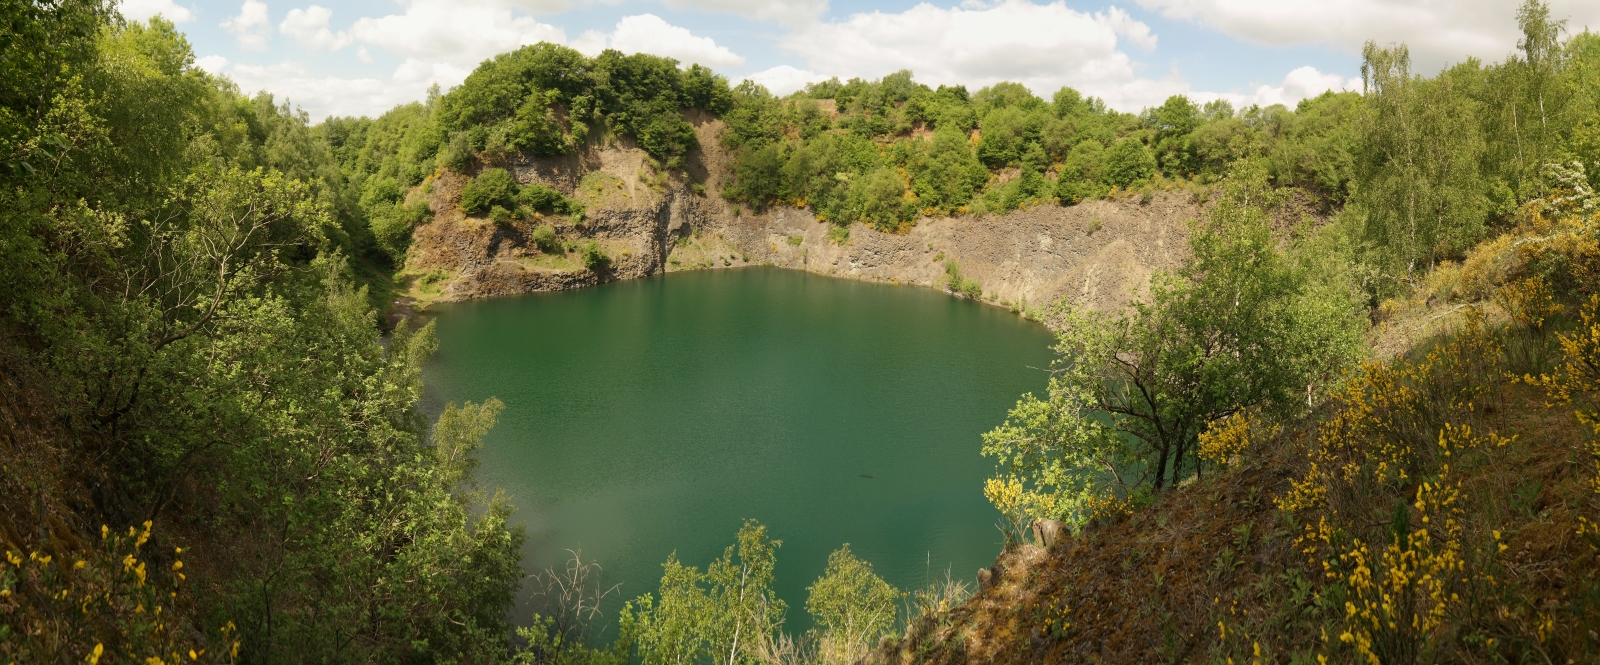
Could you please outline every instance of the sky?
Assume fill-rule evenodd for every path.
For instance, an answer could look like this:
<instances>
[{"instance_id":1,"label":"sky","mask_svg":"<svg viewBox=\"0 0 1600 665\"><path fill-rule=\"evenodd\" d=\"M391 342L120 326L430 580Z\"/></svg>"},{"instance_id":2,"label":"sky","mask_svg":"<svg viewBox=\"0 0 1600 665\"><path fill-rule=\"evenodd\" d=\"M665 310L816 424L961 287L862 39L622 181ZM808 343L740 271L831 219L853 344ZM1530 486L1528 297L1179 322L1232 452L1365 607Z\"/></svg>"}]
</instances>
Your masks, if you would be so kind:
<instances>
[{"instance_id":1,"label":"sky","mask_svg":"<svg viewBox=\"0 0 1600 665\"><path fill-rule=\"evenodd\" d=\"M782 95L828 77L874 79L905 68L925 85L960 84L973 91L999 81L1019 81L1046 99L1063 85L1103 99L1112 108L1133 113L1180 93L1200 102L1224 98L1236 105L1293 103L1330 89L1360 90L1360 52L1365 40L1409 45L1414 71L1430 74L1469 57L1498 62L1517 49L1516 0L961 0L321 0L319 5L304 0L123 0L120 11L131 21L161 15L187 34L199 67L231 78L246 92L266 91L305 110L312 117L378 115L398 104L422 99L434 82L446 90L460 83L483 59L541 41L565 44L591 56L606 48L656 54L711 67L734 82L751 79ZM1600 28L1600 0L1548 0L1554 18L1566 19L1568 33Z\"/></svg>"}]
</instances>

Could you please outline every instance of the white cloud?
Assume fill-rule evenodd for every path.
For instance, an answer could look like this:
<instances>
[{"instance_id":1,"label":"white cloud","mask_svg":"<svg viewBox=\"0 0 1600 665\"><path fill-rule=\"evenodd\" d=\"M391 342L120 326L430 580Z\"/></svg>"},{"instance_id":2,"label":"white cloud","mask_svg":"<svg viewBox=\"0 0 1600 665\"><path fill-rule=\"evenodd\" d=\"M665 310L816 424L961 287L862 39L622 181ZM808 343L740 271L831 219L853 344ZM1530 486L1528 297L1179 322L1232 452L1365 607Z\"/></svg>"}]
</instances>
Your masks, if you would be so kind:
<instances>
[{"instance_id":1,"label":"white cloud","mask_svg":"<svg viewBox=\"0 0 1600 665\"><path fill-rule=\"evenodd\" d=\"M1361 91L1363 82L1358 78L1346 78L1336 74L1324 73L1311 66L1303 66L1288 73L1280 85L1259 85L1249 94L1223 93L1214 96L1226 99L1240 107L1252 104L1267 106L1280 103L1293 108L1300 100L1317 96L1327 91ZM1203 97L1209 93L1201 93L1196 97Z\"/></svg>"},{"instance_id":2,"label":"white cloud","mask_svg":"<svg viewBox=\"0 0 1600 665\"><path fill-rule=\"evenodd\" d=\"M352 39L347 32L333 33L329 27L332 13L330 9L316 5L311 5L304 9L296 8L290 10L278 28L281 33L292 38L297 42L313 50L321 50L336 51L350 44Z\"/></svg>"},{"instance_id":3,"label":"white cloud","mask_svg":"<svg viewBox=\"0 0 1600 665\"><path fill-rule=\"evenodd\" d=\"M507 0L511 5L528 12L545 12L552 13L561 12L571 8L572 4L569 0ZM615 5L620 0L587 0L587 4L596 2L600 4Z\"/></svg>"},{"instance_id":4,"label":"white cloud","mask_svg":"<svg viewBox=\"0 0 1600 665\"><path fill-rule=\"evenodd\" d=\"M265 50L271 31L271 26L268 16L268 7L258 0L245 0L238 15L231 17L219 25L236 38L241 47L252 50Z\"/></svg>"},{"instance_id":5,"label":"white cloud","mask_svg":"<svg viewBox=\"0 0 1600 665\"><path fill-rule=\"evenodd\" d=\"M1104 16L1104 22L1109 25L1116 34L1120 35L1136 46L1146 51L1153 51L1157 46L1157 38L1151 31L1148 25L1134 19L1126 11L1113 6L1108 9Z\"/></svg>"},{"instance_id":6,"label":"white cloud","mask_svg":"<svg viewBox=\"0 0 1600 665\"><path fill-rule=\"evenodd\" d=\"M597 30L587 30L568 45L581 53L593 57L609 47L609 38L607 34Z\"/></svg>"},{"instance_id":7,"label":"white cloud","mask_svg":"<svg viewBox=\"0 0 1600 665\"><path fill-rule=\"evenodd\" d=\"M688 8L709 11L732 13L762 20L775 20L783 23L796 24L814 19L821 15L828 7L828 0L664 0L667 6L673 8Z\"/></svg>"},{"instance_id":8,"label":"white cloud","mask_svg":"<svg viewBox=\"0 0 1600 665\"><path fill-rule=\"evenodd\" d=\"M565 32L560 28L539 22L531 17L514 15L507 5L489 1L411 0L403 14L358 19L349 30L350 37L364 45L379 47L404 59L394 74L395 80L437 82L446 87L458 84L484 59L542 41L566 43Z\"/></svg>"},{"instance_id":9,"label":"white cloud","mask_svg":"<svg viewBox=\"0 0 1600 665\"><path fill-rule=\"evenodd\" d=\"M742 80L750 80L762 85L774 94L782 96L803 89L806 84L826 80L828 76L786 65L781 65L745 76Z\"/></svg>"},{"instance_id":10,"label":"white cloud","mask_svg":"<svg viewBox=\"0 0 1600 665\"><path fill-rule=\"evenodd\" d=\"M214 75L219 75L223 73L229 62L227 58L219 55L209 55L195 59L195 66L202 70Z\"/></svg>"},{"instance_id":11,"label":"white cloud","mask_svg":"<svg viewBox=\"0 0 1600 665\"><path fill-rule=\"evenodd\" d=\"M397 105L422 99L428 86L426 82L373 78L345 78L319 75L303 62L287 61L265 66L238 64L227 67L225 73L248 95L264 89L273 94L281 104L286 101L304 110L316 121L331 115L376 117ZM209 56L196 62L203 62L214 56Z\"/></svg>"},{"instance_id":12,"label":"white cloud","mask_svg":"<svg viewBox=\"0 0 1600 665\"><path fill-rule=\"evenodd\" d=\"M123 0L118 8L124 17L130 20L143 21L158 15L174 23L183 23L193 20L194 16L192 10L176 4L173 0Z\"/></svg>"},{"instance_id":13,"label":"white cloud","mask_svg":"<svg viewBox=\"0 0 1600 665\"><path fill-rule=\"evenodd\" d=\"M592 30L586 32L573 42L573 48L591 56L609 47L627 53L646 53L674 58L684 66L696 63L716 68L742 65L746 59L719 45L712 38L695 36L687 29L672 25L652 13L623 17L609 36Z\"/></svg>"},{"instance_id":14,"label":"white cloud","mask_svg":"<svg viewBox=\"0 0 1600 665\"><path fill-rule=\"evenodd\" d=\"M1042 5L1022 0L1005 0L989 5L970 3L963 8L941 9L924 3L900 13L857 13L839 22L817 22L799 27L781 40L781 47L802 57L809 70L851 77L875 78L900 69L912 69L919 81L930 84L988 85L1003 80L1018 81L1046 96L1064 84L1105 99L1114 108L1131 109L1161 102L1166 96L1187 90L1188 85L1175 75L1158 81L1138 77L1134 64L1118 45L1124 40L1142 48L1153 48L1156 39L1147 26L1117 8L1095 14L1073 10L1060 1Z\"/></svg>"},{"instance_id":15,"label":"white cloud","mask_svg":"<svg viewBox=\"0 0 1600 665\"><path fill-rule=\"evenodd\" d=\"M1381 43L1404 42L1410 47L1416 72L1430 74L1470 56L1496 62L1514 50L1520 34L1514 17L1519 0L1136 0L1141 6L1160 11L1164 17L1198 23L1253 43L1272 46L1326 45L1357 55L1367 39ZM1600 4L1591 0L1550 0L1551 15L1557 19L1570 18L1569 27L1580 31L1583 26L1600 26Z\"/></svg>"}]
</instances>

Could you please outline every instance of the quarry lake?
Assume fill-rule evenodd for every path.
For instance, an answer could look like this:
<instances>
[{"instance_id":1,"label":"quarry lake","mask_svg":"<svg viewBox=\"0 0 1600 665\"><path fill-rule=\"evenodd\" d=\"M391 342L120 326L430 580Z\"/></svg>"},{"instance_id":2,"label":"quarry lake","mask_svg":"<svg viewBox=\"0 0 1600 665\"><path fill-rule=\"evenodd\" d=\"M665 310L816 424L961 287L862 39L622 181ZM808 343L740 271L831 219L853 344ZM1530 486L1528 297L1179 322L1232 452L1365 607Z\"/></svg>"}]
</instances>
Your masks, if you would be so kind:
<instances>
[{"instance_id":1,"label":"quarry lake","mask_svg":"<svg viewBox=\"0 0 1600 665\"><path fill-rule=\"evenodd\" d=\"M668 554L702 568L730 545L744 519L758 519L781 544L776 565L777 591L788 604L788 630L807 629L806 588L823 572L828 554L845 543L889 582L905 592L942 577L946 568L968 581L1000 551L999 515L982 497L982 483L995 464L979 454L981 433L997 426L1021 393L1045 389L1052 337L1044 328L1006 311L957 299L931 289L849 281L771 267L681 273L572 291L443 305L430 310L441 346L428 371L425 409L435 416L445 403L500 398L507 406L481 450L480 485L507 490L528 537L523 565L531 573L562 564L570 548L602 564L607 583L621 583L605 619L612 626L620 600L655 591ZM518 605L529 611L526 590Z\"/></svg>"}]
</instances>

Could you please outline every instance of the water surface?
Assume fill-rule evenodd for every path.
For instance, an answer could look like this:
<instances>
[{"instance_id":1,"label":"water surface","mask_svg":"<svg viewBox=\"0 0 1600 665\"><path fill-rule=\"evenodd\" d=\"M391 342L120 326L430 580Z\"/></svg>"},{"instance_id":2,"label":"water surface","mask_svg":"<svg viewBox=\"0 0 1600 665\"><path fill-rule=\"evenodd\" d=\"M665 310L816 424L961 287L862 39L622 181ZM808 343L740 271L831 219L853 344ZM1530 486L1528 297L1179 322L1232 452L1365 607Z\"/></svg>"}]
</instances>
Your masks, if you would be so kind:
<instances>
[{"instance_id":1,"label":"water surface","mask_svg":"<svg viewBox=\"0 0 1600 665\"><path fill-rule=\"evenodd\" d=\"M846 543L892 584L909 591L949 568L968 579L999 552L998 515L980 493L994 462L979 455L981 433L997 425L1021 393L1044 389L1051 337L1043 328L1009 313L922 288L856 282L779 269L749 269L683 273L564 292L455 304L437 308L440 352L428 371L428 405L498 396L507 406L482 450L481 484L508 489L529 537L523 565L531 572L560 564L570 548L600 562L625 598L655 590L667 554L702 567L729 546L744 518L758 519L782 542L776 571L778 592L789 603L789 629L806 629L805 588L822 572L829 552Z\"/></svg>"}]
</instances>

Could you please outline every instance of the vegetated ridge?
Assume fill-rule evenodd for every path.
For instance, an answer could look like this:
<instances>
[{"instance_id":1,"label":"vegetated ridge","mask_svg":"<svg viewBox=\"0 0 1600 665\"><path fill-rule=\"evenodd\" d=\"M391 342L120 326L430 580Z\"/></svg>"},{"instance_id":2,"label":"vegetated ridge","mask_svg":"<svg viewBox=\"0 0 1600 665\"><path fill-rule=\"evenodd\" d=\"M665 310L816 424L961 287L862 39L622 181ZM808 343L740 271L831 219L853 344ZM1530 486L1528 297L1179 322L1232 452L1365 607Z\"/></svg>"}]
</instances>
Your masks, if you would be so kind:
<instances>
[{"instance_id":1,"label":"vegetated ridge","mask_svg":"<svg viewBox=\"0 0 1600 665\"><path fill-rule=\"evenodd\" d=\"M1533 0L1515 15L1524 38L1503 63L1468 61L1426 78L1412 73L1405 45L1366 45L1363 93L1328 93L1289 109L1198 105L1180 95L1135 116L1063 88L1046 101L1019 85L928 88L903 71L875 81L824 81L785 98L665 58L534 45L486 61L461 86L373 118L309 118L196 68L187 41L166 21L126 22L103 2L0 3L10 38L0 48L0 572L0 656L14 662L858 662L1593 662L1600 646L1600 195L1600 36L1570 33ZM772 587L779 544L752 520L705 566L668 558L660 587L625 604L612 642L598 642L600 588L587 561L525 580L507 498L474 482L475 452L503 404L451 404L431 423L416 408L433 329L384 312L437 300L569 288L665 271L766 263L866 279L931 284L1027 312L1056 331L1058 359L1047 392L1024 396L974 448L997 465L981 491L996 507L1008 545L971 594L964 574L905 594L841 545L806 599L817 630L792 636ZM521 592L542 601L531 625L511 626L506 610Z\"/></svg>"}]
</instances>

